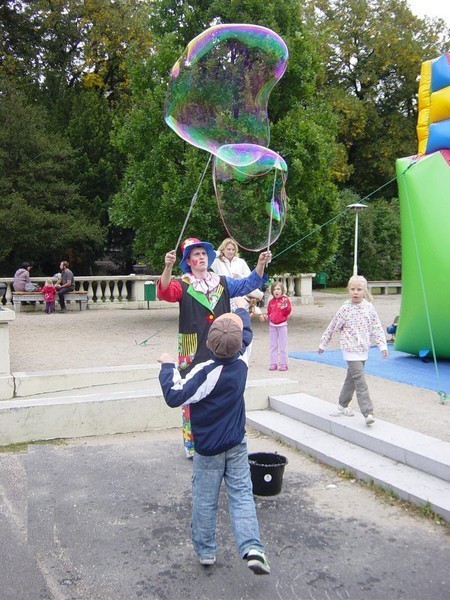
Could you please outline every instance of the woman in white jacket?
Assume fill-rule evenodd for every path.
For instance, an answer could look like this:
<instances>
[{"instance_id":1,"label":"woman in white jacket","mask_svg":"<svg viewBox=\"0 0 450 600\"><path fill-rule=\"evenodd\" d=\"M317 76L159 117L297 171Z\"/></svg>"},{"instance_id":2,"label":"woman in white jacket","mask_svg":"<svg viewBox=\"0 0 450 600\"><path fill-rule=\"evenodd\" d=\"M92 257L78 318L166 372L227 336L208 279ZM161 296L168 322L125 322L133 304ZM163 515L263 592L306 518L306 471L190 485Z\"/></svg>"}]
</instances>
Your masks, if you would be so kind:
<instances>
[{"instance_id":1,"label":"woman in white jacket","mask_svg":"<svg viewBox=\"0 0 450 600\"><path fill-rule=\"evenodd\" d=\"M238 246L236 242L231 238L225 238L218 248L217 251L217 257L212 264L211 269L220 276L226 276L240 279L248 276L251 271L245 260L239 257Z\"/></svg>"},{"instance_id":2,"label":"woman in white jacket","mask_svg":"<svg viewBox=\"0 0 450 600\"><path fill-rule=\"evenodd\" d=\"M236 242L231 238L225 238L217 249L217 257L212 264L211 268L217 275L230 277L240 279L248 276L251 271L245 260L239 257L239 248ZM258 300L262 299L264 295L262 291L258 289L252 292L248 295ZM231 299L231 309L234 313L235 308L234 299ZM248 302L247 309L250 307Z\"/></svg>"}]
</instances>

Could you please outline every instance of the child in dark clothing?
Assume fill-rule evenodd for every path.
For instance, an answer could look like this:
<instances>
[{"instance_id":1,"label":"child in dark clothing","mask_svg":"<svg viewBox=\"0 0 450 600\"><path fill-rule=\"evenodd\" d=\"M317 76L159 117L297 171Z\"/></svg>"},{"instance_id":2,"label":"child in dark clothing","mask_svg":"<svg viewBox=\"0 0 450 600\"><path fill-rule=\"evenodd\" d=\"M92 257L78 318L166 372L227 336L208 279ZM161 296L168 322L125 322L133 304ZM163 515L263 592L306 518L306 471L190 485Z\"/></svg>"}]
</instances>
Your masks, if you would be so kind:
<instances>
[{"instance_id":1,"label":"child in dark clothing","mask_svg":"<svg viewBox=\"0 0 450 600\"><path fill-rule=\"evenodd\" d=\"M192 485L192 541L201 564L205 566L213 565L216 561L216 520L220 488L223 479L227 488L231 523L240 555L255 574L270 574L270 568L260 541L259 528L253 495L245 431L245 410L244 397L248 368L247 348L252 339L249 313L243 307L245 300L238 298L239 307L235 313L227 313L217 318L213 323L208 334L207 345L211 352L211 360L198 364L183 380L171 355L165 353L158 359L162 364L159 378L164 397L169 406L176 407L189 402L191 410L191 424L195 442Z\"/></svg>"}]
</instances>

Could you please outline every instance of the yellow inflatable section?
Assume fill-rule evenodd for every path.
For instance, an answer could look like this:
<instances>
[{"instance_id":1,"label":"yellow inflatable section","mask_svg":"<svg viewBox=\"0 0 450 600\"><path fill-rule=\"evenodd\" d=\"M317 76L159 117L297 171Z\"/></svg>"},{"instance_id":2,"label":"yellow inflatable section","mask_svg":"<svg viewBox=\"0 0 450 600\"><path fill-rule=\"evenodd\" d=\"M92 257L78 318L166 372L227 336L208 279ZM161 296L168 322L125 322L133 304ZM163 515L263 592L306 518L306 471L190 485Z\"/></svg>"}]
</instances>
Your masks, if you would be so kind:
<instances>
[{"instance_id":1,"label":"yellow inflatable section","mask_svg":"<svg viewBox=\"0 0 450 600\"><path fill-rule=\"evenodd\" d=\"M450 130L450 53L446 53L438 58L422 63L418 96L419 108L417 129L419 154L427 154L449 148Z\"/></svg>"}]
</instances>

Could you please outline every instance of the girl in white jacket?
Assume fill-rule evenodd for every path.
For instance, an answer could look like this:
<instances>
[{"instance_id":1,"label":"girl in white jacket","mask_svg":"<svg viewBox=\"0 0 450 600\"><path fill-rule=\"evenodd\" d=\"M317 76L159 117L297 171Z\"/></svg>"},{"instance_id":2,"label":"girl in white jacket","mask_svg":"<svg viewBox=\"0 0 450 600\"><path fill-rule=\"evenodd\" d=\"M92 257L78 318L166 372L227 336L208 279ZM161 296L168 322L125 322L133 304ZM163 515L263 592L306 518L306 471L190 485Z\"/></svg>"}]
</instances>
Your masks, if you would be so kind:
<instances>
[{"instance_id":1,"label":"girl in white jacket","mask_svg":"<svg viewBox=\"0 0 450 600\"><path fill-rule=\"evenodd\" d=\"M366 425L374 424L373 407L364 373L364 367L367 357L372 337L385 359L387 355L387 345L384 331L373 304L365 298L372 299L368 292L366 279L361 276L352 276L348 283L348 290L350 297L341 307L333 318L322 336L318 352L323 353L333 335L338 331L340 335L340 346L348 366L347 375L339 397L339 413L348 416L353 416L354 412L349 406L355 391L360 409L365 418Z\"/></svg>"}]
</instances>

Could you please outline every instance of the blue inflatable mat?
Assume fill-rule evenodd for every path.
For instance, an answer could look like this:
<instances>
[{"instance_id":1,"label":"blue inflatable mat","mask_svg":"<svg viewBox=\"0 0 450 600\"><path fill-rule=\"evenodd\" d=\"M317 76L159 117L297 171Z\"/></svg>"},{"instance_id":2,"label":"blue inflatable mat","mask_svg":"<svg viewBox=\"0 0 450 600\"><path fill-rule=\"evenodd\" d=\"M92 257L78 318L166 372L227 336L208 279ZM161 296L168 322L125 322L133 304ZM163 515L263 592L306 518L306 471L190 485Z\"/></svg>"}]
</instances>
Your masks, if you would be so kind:
<instances>
[{"instance_id":1,"label":"blue inflatable mat","mask_svg":"<svg viewBox=\"0 0 450 600\"><path fill-rule=\"evenodd\" d=\"M376 346L369 349L369 357L365 366L366 373L372 375L398 382L404 383L429 390L450 392L450 360L437 360L437 369L432 357L425 360L407 353L393 350L392 344L388 346L389 356L385 360ZM342 351L337 350L328 350L319 356L318 351L302 352L290 352L289 356L296 359L312 361L338 367L346 368L347 364L342 357Z\"/></svg>"}]
</instances>

